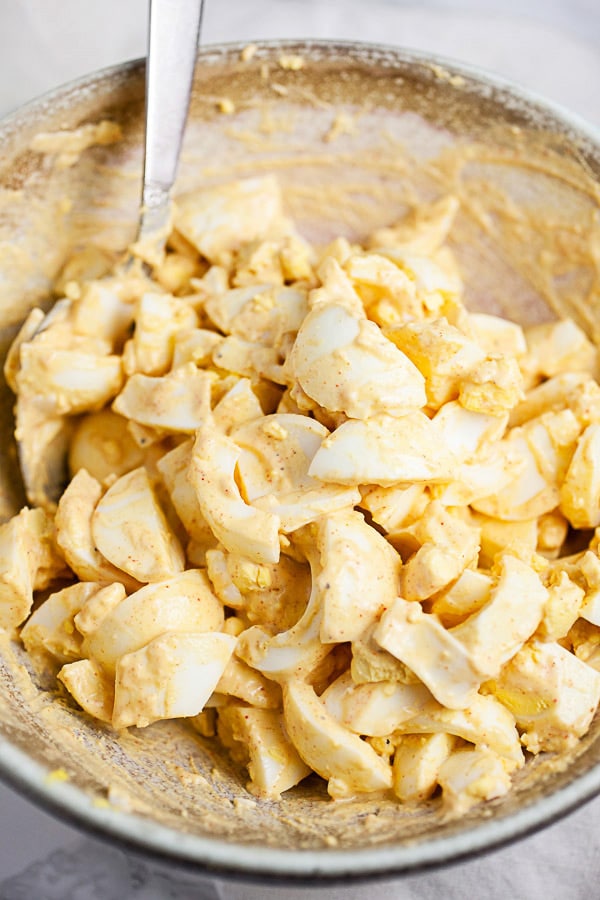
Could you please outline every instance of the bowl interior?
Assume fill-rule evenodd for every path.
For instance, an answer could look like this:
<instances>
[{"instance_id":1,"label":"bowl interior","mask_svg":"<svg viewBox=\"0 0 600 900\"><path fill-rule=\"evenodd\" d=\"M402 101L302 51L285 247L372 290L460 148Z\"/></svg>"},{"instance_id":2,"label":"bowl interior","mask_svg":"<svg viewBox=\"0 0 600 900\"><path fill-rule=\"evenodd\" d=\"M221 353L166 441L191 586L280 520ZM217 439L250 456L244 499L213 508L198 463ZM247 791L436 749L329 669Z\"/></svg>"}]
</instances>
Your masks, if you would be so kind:
<instances>
[{"instance_id":1,"label":"bowl interior","mask_svg":"<svg viewBox=\"0 0 600 900\"><path fill-rule=\"evenodd\" d=\"M273 171L282 182L289 211L307 237L321 243L339 234L360 240L376 227L394 222L415 202L453 192L461 199L461 211L450 239L466 281L468 307L511 316L527 325L558 314L570 314L595 338L600 327L599 247L600 146L586 128L498 83L445 63L379 47L306 43L264 45L247 63L240 60L240 47L209 48L201 53L177 190L181 194L204 185ZM456 821L444 821L436 801L412 811L390 801L330 802L319 779L309 779L278 802L258 802L245 790L245 778L212 741L195 736L183 723L163 723L119 737L89 720L31 670L18 645L5 636L0 645L0 770L33 796L85 825L172 861L261 876L333 876L398 871L443 861L496 844L550 819L600 789L598 726L567 759L537 760L521 772L511 794ZM83 80L29 106L9 119L0 133L0 346L2 355L31 305L49 302L50 282L71 250L92 244L121 251L134 234L140 179L144 66L136 62ZM124 137L118 143L86 150L74 161L33 151L32 140L37 133L67 130L104 118L120 123ZM0 389L0 516L12 515L24 503L12 437L12 396L3 383ZM282 66L282 56L300 55L303 67L293 70ZM69 771L67 783L44 776L56 768ZM221 99L232 100L234 113L219 112Z\"/></svg>"}]
</instances>

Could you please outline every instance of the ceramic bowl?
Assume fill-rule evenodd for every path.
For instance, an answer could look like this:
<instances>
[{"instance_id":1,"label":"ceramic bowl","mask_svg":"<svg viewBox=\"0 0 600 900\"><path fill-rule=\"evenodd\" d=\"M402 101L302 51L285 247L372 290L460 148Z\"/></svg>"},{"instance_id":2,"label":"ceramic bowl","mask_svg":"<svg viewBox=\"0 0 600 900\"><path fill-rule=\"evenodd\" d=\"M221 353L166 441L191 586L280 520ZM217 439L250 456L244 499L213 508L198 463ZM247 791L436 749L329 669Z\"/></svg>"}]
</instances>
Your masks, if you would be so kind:
<instances>
[{"instance_id":1,"label":"ceramic bowl","mask_svg":"<svg viewBox=\"0 0 600 900\"><path fill-rule=\"evenodd\" d=\"M289 210L304 234L320 243L340 233L355 239L397 219L413 203L453 190L461 198L461 211L450 239L466 281L469 307L512 316L525 324L542 321L557 312L571 314L595 337L600 317L600 293L590 243L597 222L600 193L600 138L578 119L491 76L438 59L363 43L284 43L261 44L254 56L243 62L240 45L207 47L201 52L177 192L268 171L280 177ZM457 819L444 819L436 799L415 810L390 801L331 802L316 775L278 801L257 802L246 790L244 776L213 741L201 739L180 722L162 723L121 736L91 721L54 688L53 680L36 675L18 644L7 637L0 643L0 775L35 801L86 830L173 867L251 879L309 882L390 876L465 858L518 838L581 805L600 790L600 735L597 721L575 750L560 758L536 758L517 775L512 792ZM112 252L121 251L134 234L140 182L144 79L142 60L103 71L62 88L16 112L0 126L0 340L2 354L32 304L49 303L51 281L72 249L94 244ZM123 140L87 149L74 160L38 152L34 136L107 119L121 124ZM12 396L3 384L0 393L1 452L0 515L7 518L24 503L12 436ZM301 58L301 67L285 65L289 56ZM66 770L68 781L51 774Z\"/></svg>"}]
</instances>

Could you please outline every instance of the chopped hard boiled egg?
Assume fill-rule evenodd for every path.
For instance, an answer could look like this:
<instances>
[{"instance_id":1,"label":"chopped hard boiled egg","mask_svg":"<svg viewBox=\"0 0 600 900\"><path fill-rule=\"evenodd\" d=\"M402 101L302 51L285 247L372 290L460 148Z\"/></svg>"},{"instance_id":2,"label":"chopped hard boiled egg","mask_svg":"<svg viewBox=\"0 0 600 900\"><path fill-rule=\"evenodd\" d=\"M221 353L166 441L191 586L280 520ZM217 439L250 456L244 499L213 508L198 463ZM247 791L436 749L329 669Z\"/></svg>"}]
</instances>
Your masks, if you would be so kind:
<instances>
[{"instance_id":1,"label":"chopped hard boiled egg","mask_svg":"<svg viewBox=\"0 0 600 900\"><path fill-rule=\"evenodd\" d=\"M395 746L393 765L393 791L402 802L417 802L427 800L434 792L439 783L441 766L449 757L455 742L453 736L441 732L428 735L409 735L401 736Z\"/></svg>"},{"instance_id":2,"label":"chopped hard boiled egg","mask_svg":"<svg viewBox=\"0 0 600 900\"><path fill-rule=\"evenodd\" d=\"M449 709L459 709L467 707L474 697L482 681L482 676L468 650L450 631L443 627L435 615L425 613L417 601L407 601L399 596L391 608L384 613L374 636L379 645L408 666L429 689L435 698Z\"/></svg>"},{"instance_id":3,"label":"chopped hard boiled egg","mask_svg":"<svg viewBox=\"0 0 600 900\"><path fill-rule=\"evenodd\" d=\"M336 412L343 412L351 418L365 419L382 412L392 415L401 415L423 407L426 402L424 378L407 356L385 337L375 323L369 320L364 312L361 318L333 299L330 303L320 302L307 315L298 332L289 360L289 370L304 392L321 406Z\"/></svg>"},{"instance_id":4,"label":"chopped hard boiled egg","mask_svg":"<svg viewBox=\"0 0 600 900\"><path fill-rule=\"evenodd\" d=\"M172 530L162 509L145 467L139 467L120 477L100 498L91 516L91 531L94 542L100 553L115 566L140 581L157 582L176 574L184 570L185 562L183 552L176 535Z\"/></svg>"},{"instance_id":5,"label":"chopped hard boiled egg","mask_svg":"<svg viewBox=\"0 0 600 900\"><path fill-rule=\"evenodd\" d=\"M149 584L137 591L123 598L91 627L88 616L85 631L85 653L100 663L109 673L113 673L121 657L143 647L155 638L167 632L211 632L220 630L224 621L223 607L213 593L207 575L203 570L190 569L175 577L161 582ZM81 615L85 614L85 606Z\"/></svg>"},{"instance_id":6,"label":"chopped hard boiled egg","mask_svg":"<svg viewBox=\"0 0 600 900\"><path fill-rule=\"evenodd\" d=\"M227 706L219 714L219 733L226 747L232 741L242 746L244 751L248 756L248 771L250 776L249 791L260 798L275 800L279 800L282 793L295 785L313 771L302 759L286 733L281 712L271 710L237 706Z\"/></svg>"},{"instance_id":7,"label":"chopped hard boiled egg","mask_svg":"<svg viewBox=\"0 0 600 900\"><path fill-rule=\"evenodd\" d=\"M522 734L522 742L527 749L534 753L543 750L559 750L574 746L578 738L585 734L600 700L600 674L557 643L552 642L544 643L533 640L517 653L495 681L492 688L494 694L514 715Z\"/></svg>"},{"instance_id":8,"label":"chopped hard boiled egg","mask_svg":"<svg viewBox=\"0 0 600 900\"><path fill-rule=\"evenodd\" d=\"M464 813L473 806L484 800L489 800L502 796L510 789L511 781L500 757L489 750L469 749L471 750L460 750L450 754L440 767L438 775L438 781L442 788L444 806L455 815Z\"/></svg>"},{"instance_id":9,"label":"chopped hard boiled egg","mask_svg":"<svg viewBox=\"0 0 600 900\"><path fill-rule=\"evenodd\" d=\"M34 309L18 333L5 362L6 381L16 394L16 436L32 505L0 526L0 626L19 635L32 665L49 667L79 711L114 729L143 728L162 719L184 719L204 738L214 738L249 775L248 789L260 802L277 800L312 772L325 779L332 799L385 795L405 804L439 803L445 815L456 816L504 795L528 755L569 750L587 731L600 701L600 400L597 349L573 321L562 320L526 328L497 316L466 312L457 265L446 242L460 201L451 195L417 206L400 222L378 230L361 247L341 237L316 250L294 230L277 179L266 175L179 197L163 259L146 261L153 269L107 272L108 260L74 256L56 285L66 293L47 316ZM48 496L46 488L65 476L59 496Z\"/></svg>"},{"instance_id":10,"label":"chopped hard boiled egg","mask_svg":"<svg viewBox=\"0 0 600 900\"><path fill-rule=\"evenodd\" d=\"M289 681L284 690L284 718L286 729L300 756L313 770L328 780L328 791L333 798L351 797L356 793L366 793L390 788L392 781L391 767L371 747L368 743L338 723L327 711L324 705L311 686L300 681Z\"/></svg>"},{"instance_id":11,"label":"chopped hard boiled egg","mask_svg":"<svg viewBox=\"0 0 600 900\"><path fill-rule=\"evenodd\" d=\"M236 638L223 633L168 632L157 637L145 646L122 656L117 664L115 684L115 698L112 719L113 726L118 729L131 726L144 727L157 720L169 718L192 717L202 711L223 673L235 647Z\"/></svg>"}]
</instances>

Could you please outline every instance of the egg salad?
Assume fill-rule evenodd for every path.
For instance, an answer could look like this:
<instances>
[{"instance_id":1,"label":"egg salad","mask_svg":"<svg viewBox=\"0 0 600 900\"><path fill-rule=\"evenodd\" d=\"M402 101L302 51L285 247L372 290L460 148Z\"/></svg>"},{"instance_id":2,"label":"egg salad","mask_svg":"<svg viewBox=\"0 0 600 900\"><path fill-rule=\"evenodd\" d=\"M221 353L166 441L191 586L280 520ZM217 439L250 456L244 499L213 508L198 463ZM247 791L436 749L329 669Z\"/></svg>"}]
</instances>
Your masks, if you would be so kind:
<instances>
[{"instance_id":1,"label":"egg salad","mask_svg":"<svg viewBox=\"0 0 600 900\"><path fill-rule=\"evenodd\" d=\"M18 633L27 653L57 673L57 689L85 714L116 730L147 727L163 719L185 719L203 738L213 738L247 771L252 794L271 801L315 772L335 799L386 792L403 804L422 804L434 795L450 815L509 792L513 775L535 753L568 751L588 730L600 700L600 392L597 350L574 321L559 320L524 329L514 322L464 308L461 278L447 241L459 202L444 195L356 245L341 237L322 248L310 245L285 215L279 183L267 175L180 197L162 260L104 272L90 250L70 259L59 279L63 297L48 315L32 310L5 360L5 376L16 397L16 433L31 503L0 528L0 625ZM66 474L59 496L52 496L50 474L62 466Z\"/></svg>"}]
</instances>

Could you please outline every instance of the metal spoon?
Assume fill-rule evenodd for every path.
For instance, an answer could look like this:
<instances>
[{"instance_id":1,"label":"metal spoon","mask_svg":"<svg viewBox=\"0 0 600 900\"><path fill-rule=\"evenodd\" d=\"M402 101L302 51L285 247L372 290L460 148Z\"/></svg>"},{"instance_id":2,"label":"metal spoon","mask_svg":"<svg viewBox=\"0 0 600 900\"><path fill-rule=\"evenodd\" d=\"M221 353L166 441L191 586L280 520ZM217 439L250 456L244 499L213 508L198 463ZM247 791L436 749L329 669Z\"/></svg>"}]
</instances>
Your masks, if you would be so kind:
<instances>
[{"instance_id":1,"label":"metal spoon","mask_svg":"<svg viewBox=\"0 0 600 900\"><path fill-rule=\"evenodd\" d=\"M139 241L156 240L164 244L169 219L171 198L170 193L176 177L183 135L188 113L204 0L150 0L148 55L146 74L146 116L143 185L138 237Z\"/></svg>"},{"instance_id":2,"label":"metal spoon","mask_svg":"<svg viewBox=\"0 0 600 900\"><path fill-rule=\"evenodd\" d=\"M143 182L136 244L144 244L146 258L160 256L167 238L171 204L171 191L176 176L191 93L204 0L150 0L146 76L146 101ZM44 422L34 423L28 410L21 408L17 397L16 413L17 425L16 433L19 462L28 502L50 508L55 507L67 480L66 463L68 428L61 426L61 419L54 420L44 432ZM71 301L59 300L27 338L32 340L56 321L68 315ZM121 267L125 271L133 264L134 256L130 253ZM39 443L48 437L43 456L39 453Z\"/></svg>"}]
</instances>

